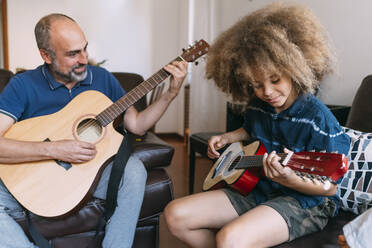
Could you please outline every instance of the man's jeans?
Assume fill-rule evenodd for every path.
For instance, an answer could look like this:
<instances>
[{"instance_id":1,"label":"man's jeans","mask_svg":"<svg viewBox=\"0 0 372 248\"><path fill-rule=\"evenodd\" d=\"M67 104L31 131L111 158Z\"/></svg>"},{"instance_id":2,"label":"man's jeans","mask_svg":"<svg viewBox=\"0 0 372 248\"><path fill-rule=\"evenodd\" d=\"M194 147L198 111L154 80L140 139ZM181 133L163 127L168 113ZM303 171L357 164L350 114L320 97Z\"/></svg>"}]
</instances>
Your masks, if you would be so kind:
<instances>
[{"instance_id":1,"label":"man's jeans","mask_svg":"<svg viewBox=\"0 0 372 248\"><path fill-rule=\"evenodd\" d=\"M105 237L102 244L104 248L117 248L121 247L126 248L130 248L132 245L136 227L143 199L147 175L147 173L142 162L138 158L130 157L125 168L124 180L122 179L119 187L117 201L117 206L114 213L106 227ZM0 179L0 248L35 248L36 246L30 242L20 226L7 214L12 213L13 216L20 217L24 216L23 210L17 202L9 193ZM109 176L111 171L112 163L110 163L105 169L102 175L93 197L105 199Z\"/></svg>"}]
</instances>

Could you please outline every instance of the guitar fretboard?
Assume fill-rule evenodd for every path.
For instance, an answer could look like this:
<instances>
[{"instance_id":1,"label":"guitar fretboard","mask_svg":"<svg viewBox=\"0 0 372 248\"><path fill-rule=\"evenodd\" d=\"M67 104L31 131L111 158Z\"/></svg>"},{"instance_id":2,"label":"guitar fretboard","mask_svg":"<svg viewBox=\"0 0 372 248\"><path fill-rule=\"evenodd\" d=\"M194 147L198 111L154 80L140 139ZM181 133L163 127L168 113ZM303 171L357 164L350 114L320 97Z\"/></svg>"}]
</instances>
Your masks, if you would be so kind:
<instances>
[{"instance_id":1,"label":"guitar fretboard","mask_svg":"<svg viewBox=\"0 0 372 248\"><path fill-rule=\"evenodd\" d=\"M255 155L253 156L243 156L234 168L239 169L251 168L258 167L262 167L263 163L263 155ZM287 156L287 154L283 153L278 153L280 154L276 154L281 158L280 161L282 163Z\"/></svg>"},{"instance_id":2,"label":"guitar fretboard","mask_svg":"<svg viewBox=\"0 0 372 248\"><path fill-rule=\"evenodd\" d=\"M144 81L125 95L96 116L96 118L102 126L106 126L127 109L135 103L153 89L167 78L171 74L162 68L148 79ZM183 60L183 58L179 56L174 61L179 61Z\"/></svg>"}]
</instances>

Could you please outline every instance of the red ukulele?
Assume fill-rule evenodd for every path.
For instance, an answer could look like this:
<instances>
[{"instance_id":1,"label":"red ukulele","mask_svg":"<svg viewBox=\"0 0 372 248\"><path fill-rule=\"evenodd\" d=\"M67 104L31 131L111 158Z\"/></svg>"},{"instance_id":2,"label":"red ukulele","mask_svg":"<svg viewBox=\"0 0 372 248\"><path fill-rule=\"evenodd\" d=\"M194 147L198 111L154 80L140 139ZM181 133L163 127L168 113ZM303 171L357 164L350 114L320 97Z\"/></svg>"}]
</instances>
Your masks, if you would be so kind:
<instances>
[{"instance_id":1,"label":"red ukulele","mask_svg":"<svg viewBox=\"0 0 372 248\"><path fill-rule=\"evenodd\" d=\"M262 163L263 155L267 150L259 141L255 141L245 147L239 142L231 144L223 153L215 163L205 179L202 190L206 190L219 188L227 184L228 185L244 195L248 194L255 186L258 182L262 174ZM296 172L296 174L304 179L308 178L314 183L318 182L323 184L326 189L330 187L330 182L334 183L347 172L347 157L342 154L315 152L291 152L289 153L278 154L281 158L280 162L285 166L289 167Z\"/></svg>"}]
</instances>

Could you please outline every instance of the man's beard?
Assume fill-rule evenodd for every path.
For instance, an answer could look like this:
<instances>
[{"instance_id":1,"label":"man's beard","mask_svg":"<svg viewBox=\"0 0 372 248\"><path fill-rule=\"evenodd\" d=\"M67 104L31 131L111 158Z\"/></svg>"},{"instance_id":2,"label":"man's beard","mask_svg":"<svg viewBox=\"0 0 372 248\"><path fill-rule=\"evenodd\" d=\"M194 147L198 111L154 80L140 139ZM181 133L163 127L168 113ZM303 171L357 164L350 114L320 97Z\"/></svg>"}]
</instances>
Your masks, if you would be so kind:
<instances>
[{"instance_id":1,"label":"man's beard","mask_svg":"<svg viewBox=\"0 0 372 248\"><path fill-rule=\"evenodd\" d=\"M83 81L87 76L87 71L85 67L85 70L82 72L75 72L74 70L81 67L86 66L85 64L80 64L74 65L70 71L66 73L59 71L59 66L55 59L54 58L51 64L51 69L55 74L57 76L61 79L68 83L72 82L76 82Z\"/></svg>"}]
</instances>

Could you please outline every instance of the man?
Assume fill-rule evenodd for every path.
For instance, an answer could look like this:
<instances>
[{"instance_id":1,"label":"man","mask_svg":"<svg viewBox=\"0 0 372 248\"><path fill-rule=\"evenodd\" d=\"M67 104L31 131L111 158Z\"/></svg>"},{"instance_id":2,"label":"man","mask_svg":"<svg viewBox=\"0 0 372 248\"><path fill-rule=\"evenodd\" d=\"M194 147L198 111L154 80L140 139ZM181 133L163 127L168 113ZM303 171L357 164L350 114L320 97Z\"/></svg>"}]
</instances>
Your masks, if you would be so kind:
<instances>
[{"instance_id":1,"label":"man","mask_svg":"<svg viewBox=\"0 0 372 248\"><path fill-rule=\"evenodd\" d=\"M96 154L95 144L76 140L61 140L49 142L32 142L18 141L5 138L4 134L15 122L29 118L44 115L51 114L60 110L77 95L84 91L93 89L102 92L114 102L126 93L112 74L101 68L88 65L87 41L83 32L75 21L69 17L61 14L52 14L42 18L35 27L35 34L37 43L41 56L45 63L33 70L28 71L13 77L0 96L0 163L14 164L23 162L56 159L73 163L80 163L88 161L94 158ZM123 179L118 192L118 203L110 222L106 225L106 233L103 243L103 247L131 247L143 197L146 179L146 171L141 161L132 157L128 161ZM169 88L159 100L140 113L132 106L127 109L123 119L126 129L135 134L142 135L159 120L171 102L177 95L187 72L187 62L174 62L164 67L171 75ZM9 193L0 179L0 247L35 247L27 238L20 227L9 215L21 214L21 207ZM105 199L111 165L109 165L102 175L94 196Z\"/></svg>"}]
</instances>

